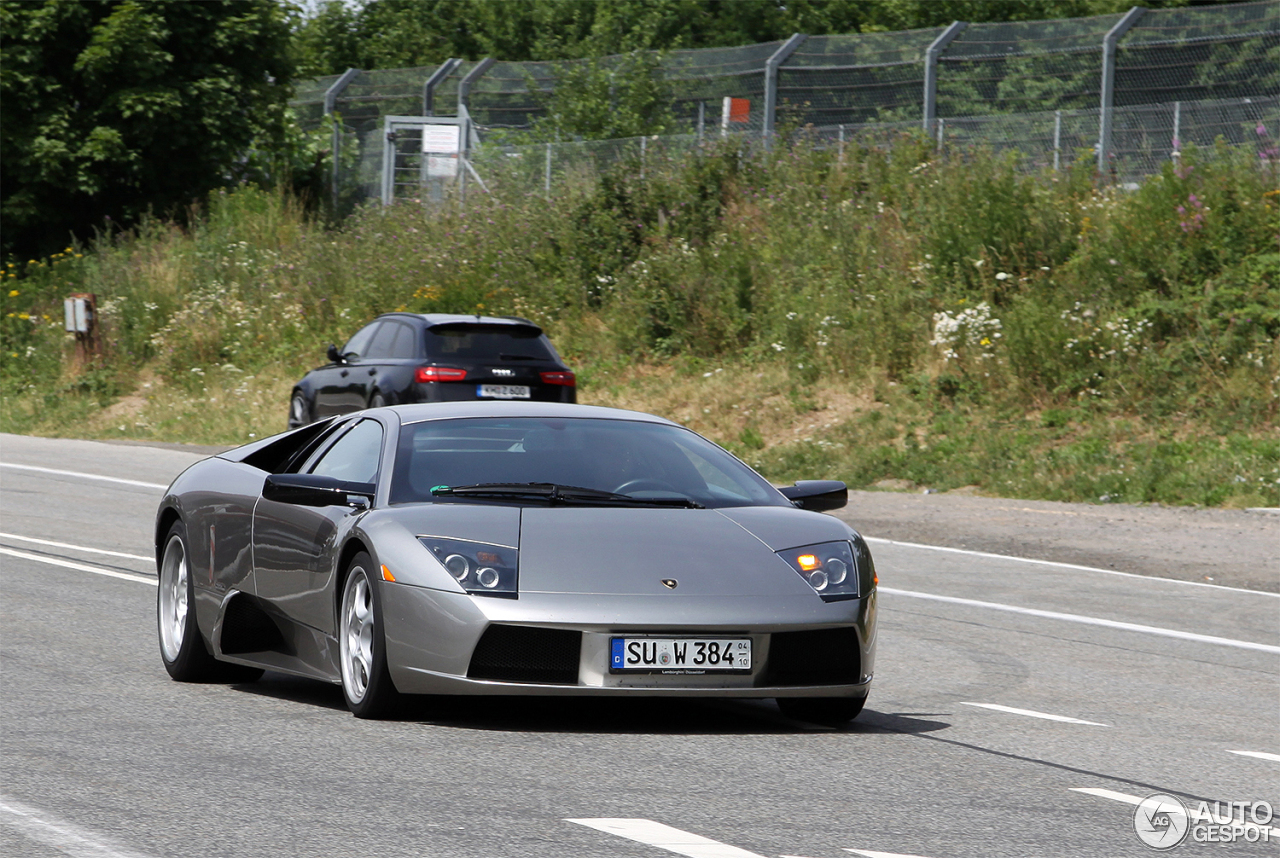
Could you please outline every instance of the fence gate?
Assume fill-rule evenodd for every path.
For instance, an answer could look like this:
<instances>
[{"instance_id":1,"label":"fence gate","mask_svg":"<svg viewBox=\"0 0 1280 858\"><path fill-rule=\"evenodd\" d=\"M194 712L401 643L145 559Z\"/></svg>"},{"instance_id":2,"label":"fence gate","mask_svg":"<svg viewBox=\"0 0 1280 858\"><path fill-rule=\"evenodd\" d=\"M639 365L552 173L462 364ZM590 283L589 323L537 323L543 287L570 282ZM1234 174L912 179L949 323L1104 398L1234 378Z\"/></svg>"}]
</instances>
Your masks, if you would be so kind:
<instances>
[{"instance_id":1,"label":"fence gate","mask_svg":"<svg viewBox=\"0 0 1280 858\"><path fill-rule=\"evenodd\" d=\"M390 115L384 117L384 139L381 178L381 202L387 206L397 199L410 198L425 201L441 201L453 187L464 194L468 171L475 175L466 158L474 134L469 117L403 116Z\"/></svg>"}]
</instances>

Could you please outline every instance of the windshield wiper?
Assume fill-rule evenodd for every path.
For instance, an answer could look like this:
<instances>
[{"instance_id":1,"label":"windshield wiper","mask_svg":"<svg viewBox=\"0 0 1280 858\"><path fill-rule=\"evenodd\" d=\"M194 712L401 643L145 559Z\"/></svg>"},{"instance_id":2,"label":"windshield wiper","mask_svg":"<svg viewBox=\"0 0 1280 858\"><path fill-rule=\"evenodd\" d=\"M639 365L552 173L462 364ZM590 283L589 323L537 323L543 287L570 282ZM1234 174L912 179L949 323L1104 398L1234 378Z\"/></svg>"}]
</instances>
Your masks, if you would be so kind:
<instances>
[{"instance_id":1,"label":"windshield wiper","mask_svg":"<svg viewBox=\"0 0 1280 858\"><path fill-rule=\"evenodd\" d=\"M529 361L540 360L536 357L527 355L512 354L500 353L499 358L503 360L522 360Z\"/></svg>"},{"instance_id":2,"label":"windshield wiper","mask_svg":"<svg viewBox=\"0 0 1280 858\"><path fill-rule=\"evenodd\" d=\"M640 497L590 488L549 483L483 483L461 486L437 486L430 489L433 496L480 497L512 497L545 498L553 505L559 503L580 503L604 505L628 505L667 506L698 509L705 508L692 499L676 495L661 497Z\"/></svg>"}]
</instances>

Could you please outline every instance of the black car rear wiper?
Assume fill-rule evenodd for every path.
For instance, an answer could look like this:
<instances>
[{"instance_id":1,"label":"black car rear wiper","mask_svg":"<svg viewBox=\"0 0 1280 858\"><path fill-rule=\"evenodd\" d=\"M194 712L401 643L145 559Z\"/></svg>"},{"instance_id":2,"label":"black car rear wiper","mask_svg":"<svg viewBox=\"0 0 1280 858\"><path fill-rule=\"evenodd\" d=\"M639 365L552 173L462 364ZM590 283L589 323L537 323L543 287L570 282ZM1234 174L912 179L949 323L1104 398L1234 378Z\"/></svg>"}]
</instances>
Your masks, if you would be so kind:
<instances>
[{"instance_id":1,"label":"black car rear wiper","mask_svg":"<svg viewBox=\"0 0 1280 858\"><path fill-rule=\"evenodd\" d=\"M437 486L430 489L433 496L546 498L551 504L562 503L582 503L602 505L623 505L668 506L697 509L704 506L686 497L675 495L663 497L640 497L590 488L549 483L482 483L462 486Z\"/></svg>"},{"instance_id":2,"label":"black car rear wiper","mask_svg":"<svg viewBox=\"0 0 1280 858\"><path fill-rule=\"evenodd\" d=\"M499 353L499 358L503 360L517 360L532 361L539 360L539 358L534 356L513 354Z\"/></svg>"}]
</instances>

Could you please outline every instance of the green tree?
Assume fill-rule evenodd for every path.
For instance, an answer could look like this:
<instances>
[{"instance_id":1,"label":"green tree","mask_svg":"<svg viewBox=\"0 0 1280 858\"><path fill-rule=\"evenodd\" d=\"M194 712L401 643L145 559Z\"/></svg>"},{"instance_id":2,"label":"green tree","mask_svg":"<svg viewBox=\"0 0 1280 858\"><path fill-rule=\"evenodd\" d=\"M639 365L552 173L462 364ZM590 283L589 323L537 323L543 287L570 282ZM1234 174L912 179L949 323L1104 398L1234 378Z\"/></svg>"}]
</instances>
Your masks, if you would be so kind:
<instances>
[{"instance_id":1,"label":"green tree","mask_svg":"<svg viewBox=\"0 0 1280 858\"><path fill-rule=\"evenodd\" d=\"M213 188L245 179L262 159L253 157L253 148L269 153L279 144L292 73L288 52L291 11L273 0L210 0L206 2L165 2L161 0L123 0L19 2L0 0L0 162L0 230L5 254L40 255L65 246L71 235L82 236L105 224L129 225L150 209L161 215L178 214Z\"/></svg>"}]
</instances>

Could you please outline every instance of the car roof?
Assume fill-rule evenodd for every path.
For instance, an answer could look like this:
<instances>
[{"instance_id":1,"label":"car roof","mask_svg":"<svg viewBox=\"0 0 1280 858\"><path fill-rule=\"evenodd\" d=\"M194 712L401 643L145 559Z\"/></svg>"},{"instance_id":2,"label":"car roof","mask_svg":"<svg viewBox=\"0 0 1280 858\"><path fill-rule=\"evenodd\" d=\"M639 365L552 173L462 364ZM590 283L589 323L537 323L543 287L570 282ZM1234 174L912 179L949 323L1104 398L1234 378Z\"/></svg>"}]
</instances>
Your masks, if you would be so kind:
<instances>
[{"instance_id":1,"label":"car roof","mask_svg":"<svg viewBox=\"0 0 1280 858\"><path fill-rule=\"evenodd\" d=\"M495 317L491 316L435 313L421 314L402 312L395 312L381 315L377 318L397 318L407 321L411 320L424 323L427 328L443 325L470 324L477 325L531 328L541 331L541 327L529 320L520 317L508 316Z\"/></svg>"},{"instance_id":2,"label":"car roof","mask_svg":"<svg viewBox=\"0 0 1280 858\"><path fill-rule=\"evenodd\" d=\"M679 426L674 422L658 416L641 412L596 406L549 402L478 401L458 401L390 406L390 410L396 412L402 424L423 422L432 420L489 417L503 419L518 417L566 418L596 419L654 423Z\"/></svg>"}]
</instances>

